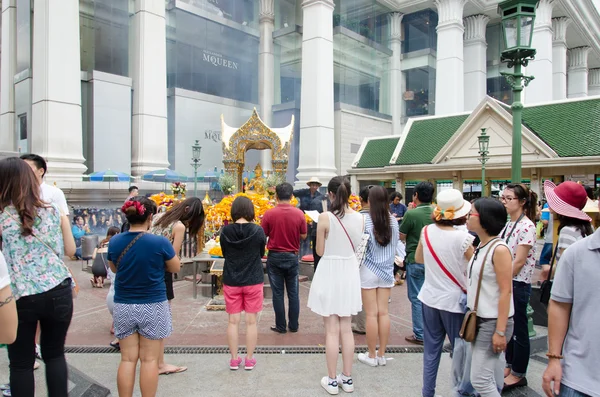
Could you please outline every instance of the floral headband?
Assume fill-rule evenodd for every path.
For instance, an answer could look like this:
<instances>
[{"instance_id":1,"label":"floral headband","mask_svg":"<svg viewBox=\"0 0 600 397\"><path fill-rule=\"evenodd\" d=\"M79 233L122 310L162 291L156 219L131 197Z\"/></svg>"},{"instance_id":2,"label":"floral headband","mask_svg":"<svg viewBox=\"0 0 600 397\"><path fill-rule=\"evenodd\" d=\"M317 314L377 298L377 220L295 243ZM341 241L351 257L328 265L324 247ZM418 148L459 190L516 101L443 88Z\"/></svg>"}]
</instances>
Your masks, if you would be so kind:
<instances>
[{"instance_id":1,"label":"floral headband","mask_svg":"<svg viewBox=\"0 0 600 397\"><path fill-rule=\"evenodd\" d=\"M137 201L128 201L126 202L125 202L121 209L124 212L126 212L126 209L133 206L136 210L138 214L142 216L146 213L146 209L143 204Z\"/></svg>"}]
</instances>

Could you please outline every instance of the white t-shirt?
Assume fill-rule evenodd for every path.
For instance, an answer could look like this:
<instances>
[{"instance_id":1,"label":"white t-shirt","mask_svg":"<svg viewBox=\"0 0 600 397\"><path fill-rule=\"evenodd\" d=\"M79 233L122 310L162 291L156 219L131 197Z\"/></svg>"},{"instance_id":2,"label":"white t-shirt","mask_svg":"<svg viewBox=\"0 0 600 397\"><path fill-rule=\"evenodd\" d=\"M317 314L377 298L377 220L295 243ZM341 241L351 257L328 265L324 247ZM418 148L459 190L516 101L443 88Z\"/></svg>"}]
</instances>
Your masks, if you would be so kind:
<instances>
[{"instance_id":1,"label":"white t-shirt","mask_svg":"<svg viewBox=\"0 0 600 397\"><path fill-rule=\"evenodd\" d=\"M420 241L423 247L425 271L425 280L418 296L419 300L431 308L456 313L462 313L463 309L460 303L462 296L462 289L452 281L435 260L425 240L424 232L422 232ZM442 230L434 224L426 226L430 243L435 253L448 272L461 284L462 288L466 289L466 273L467 261L464 255L473 242L474 236L463 230Z\"/></svg>"},{"instance_id":2,"label":"white t-shirt","mask_svg":"<svg viewBox=\"0 0 600 397\"><path fill-rule=\"evenodd\" d=\"M61 211L62 215L69 215L69 210L65 196L62 190L52 185L49 185L44 182L40 185L41 189L41 195L42 200L48 203L57 205Z\"/></svg>"},{"instance_id":3,"label":"white t-shirt","mask_svg":"<svg viewBox=\"0 0 600 397\"><path fill-rule=\"evenodd\" d=\"M513 260L516 256L516 252L519 245L526 245L531 246L525 262L520 272L513 280L526 283L531 284L534 268L535 270L535 250L537 238L536 232L536 228L532 221L527 217L523 217L518 223L513 232L514 222L508 222L500 235L507 244L512 254Z\"/></svg>"},{"instance_id":4,"label":"white t-shirt","mask_svg":"<svg viewBox=\"0 0 600 397\"><path fill-rule=\"evenodd\" d=\"M4 288L11 283L10 276L9 276L7 264L3 255L1 251L0 252L0 289Z\"/></svg>"}]
</instances>

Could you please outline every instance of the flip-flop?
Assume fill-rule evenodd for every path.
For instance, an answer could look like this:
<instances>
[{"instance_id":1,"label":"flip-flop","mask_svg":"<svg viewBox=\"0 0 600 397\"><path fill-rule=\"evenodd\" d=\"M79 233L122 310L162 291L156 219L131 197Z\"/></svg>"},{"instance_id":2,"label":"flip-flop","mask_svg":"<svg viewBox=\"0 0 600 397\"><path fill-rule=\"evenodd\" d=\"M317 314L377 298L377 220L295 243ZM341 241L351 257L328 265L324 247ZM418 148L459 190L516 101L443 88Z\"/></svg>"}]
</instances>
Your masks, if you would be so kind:
<instances>
[{"instance_id":1,"label":"flip-flop","mask_svg":"<svg viewBox=\"0 0 600 397\"><path fill-rule=\"evenodd\" d=\"M10 397L12 396L11 391L10 389L6 389L8 390L3 390L2 392L2 396L6 397Z\"/></svg>"},{"instance_id":2,"label":"flip-flop","mask_svg":"<svg viewBox=\"0 0 600 397\"><path fill-rule=\"evenodd\" d=\"M0 390L2 391L6 390L10 390L10 384L6 383L8 384L1 384L0 386Z\"/></svg>"},{"instance_id":3,"label":"flip-flop","mask_svg":"<svg viewBox=\"0 0 600 397\"><path fill-rule=\"evenodd\" d=\"M113 343L112 341L109 345L115 349L120 351L120 346L119 342Z\"/></svg>"},{"instance_id":4,"label":"flip-flop","mask_svg":"<svg viewBox=\"0 0 600 397\"><path fill-rule=\"evenodd\" d=\"M167 375L181 373L187 371L188 368L186 367L176 367L176 370L172 371L170 371L159 373L159 375Z\"/></svg>"}]
</instances>

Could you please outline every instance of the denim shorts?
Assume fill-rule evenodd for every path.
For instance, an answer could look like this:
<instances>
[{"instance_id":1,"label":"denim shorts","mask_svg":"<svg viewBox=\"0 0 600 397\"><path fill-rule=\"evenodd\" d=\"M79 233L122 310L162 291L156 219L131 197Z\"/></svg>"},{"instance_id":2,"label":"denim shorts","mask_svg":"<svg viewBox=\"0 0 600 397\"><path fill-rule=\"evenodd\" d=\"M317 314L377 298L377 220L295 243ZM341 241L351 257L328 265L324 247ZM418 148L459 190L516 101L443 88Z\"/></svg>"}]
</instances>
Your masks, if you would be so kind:
<instances>
[{"instance_id":1,"label":"denim shorts","mask_svg":"<svg viewBox=\"0 0 600 397\"><path fill-rule=\"evenodd\" d=\"M121 340L126 338L136 333L147 339L154 340L160 340L169 336L172 331L172 323L171 310L168 301L144 304L130 304L114 303L113 314L115 337Z\"/></svg>"}]
</instances>

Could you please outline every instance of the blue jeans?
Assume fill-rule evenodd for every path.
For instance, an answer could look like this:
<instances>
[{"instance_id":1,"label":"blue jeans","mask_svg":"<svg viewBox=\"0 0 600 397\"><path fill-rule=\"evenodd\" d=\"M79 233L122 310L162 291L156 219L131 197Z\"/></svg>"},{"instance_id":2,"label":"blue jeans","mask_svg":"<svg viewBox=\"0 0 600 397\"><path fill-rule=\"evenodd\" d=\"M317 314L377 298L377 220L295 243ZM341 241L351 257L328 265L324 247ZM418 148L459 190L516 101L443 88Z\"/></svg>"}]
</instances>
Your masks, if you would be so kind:
<instances>
[{"instance_id":1,"label":"blue jeans","mask_svg":"<svg viewBox=\"0 0 600 397\"><path fill-rule=\"evenodd\" d=\"M526 283L513 280L513 297L515 313L514 314L514 328L513 335L507 346L506 355L507 367L511 368L511 371L514 376L523 377L526 375L530 354L530 342L528 329L527 308L531 293L531 284Z\"/></svg>"},{"instance_id":2,"label":"blue jeans","mask_svg":"<svg viewBox=\"0 0 600 397\"><path fill-rule=\"evenodd\" d=\"M412 311L412 321L414 337L418 340L423 340L423 311L421 302L418 298L418 295L423 285L425 276L424 265L416 263L407 263L407 284L408 298L411 303Z\"/></svg>"},{"instance_id":3,"label":"blue jeans","mask_svg":"<svg viewBox=\"0 0 600 397\"><path fill-rule=\"evenodd\" d=\"M422 397L434 397L437 377L441 355L445 339L447 334L453 349L455 339L459 337L459 333L462 323L464 317L464 313L454 313L429 307L425 304L422 304L423 312L424 334L423 380Z\"/></svg>"},{"instance_id":4,"label":"blue jeans","mask_svg":"<svg viewBox=\"0 0 600 397\"><path fill-rule=\"evenodd\" d=\"M548 265L550 264L553 251L553 243L545 243L541 252L539 262L540 265Z\"/></svg>"},{"instance_id":5,"label":"blue jeans","mask_svg":"<svg viewBox=\"0 0 600 397\"><path fill-rule=\"evenodd\" d=\"M267 261L267 270L273 297L273 304L276 320L276 328L280 331L286 331L286 323L284 293L284 287L287 291L289 308L288 311L289 330L297 330L300 309L299 294L299 285L298 280L299 270L298 257L296 253L288 252L270 252Z\"/></svg>"},{"instance_id":6,"label":"blue jeans","mask_svg":"<svg viewBox=\"0 0 600 397\"><path fill-rule=\"evenodd\" d=\"M588 395L580 392L565 385L561 383L559 396L562 397L591 397Z\"/></svg>"}]
</instances>

